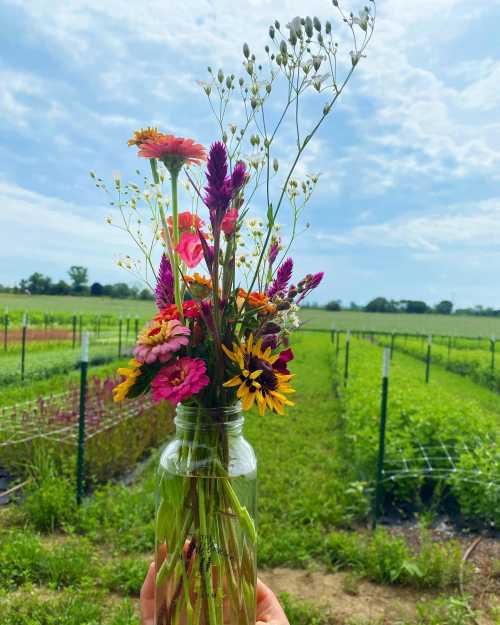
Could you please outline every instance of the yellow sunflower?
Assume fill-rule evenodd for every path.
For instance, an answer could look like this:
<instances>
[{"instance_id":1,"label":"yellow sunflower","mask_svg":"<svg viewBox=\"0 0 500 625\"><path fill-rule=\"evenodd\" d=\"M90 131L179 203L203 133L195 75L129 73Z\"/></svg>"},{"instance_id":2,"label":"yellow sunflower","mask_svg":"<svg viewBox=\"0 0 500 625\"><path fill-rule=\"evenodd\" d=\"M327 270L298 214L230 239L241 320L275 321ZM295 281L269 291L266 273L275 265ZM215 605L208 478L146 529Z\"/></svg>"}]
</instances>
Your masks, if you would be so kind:
<instances>
[{"instance_id":1,"label":"yellow sunflower","mask_svg":"<svg viewBox=\"0 0 500 625\"><path fill-rule=\"evenodd\" d=\"M234 342L232 351L222 346L227 357L237 364L240 370L238 374L224 383L223 387L238 387L237 397L243 401L243 410L249 410L256 401L261 416L265 415L266 407L282 416L285 406L295 405L285 395L295 392L289 383L292 375L284 374L273 368L273 364L278 360L279 355L273 355L270 347L262 351L262 338L255 342L252 334L246 341L242 341L239 345Z\"/></svg>"},{"instance_id":2,"label":"yellow sunflower","mask_svg":"<svg viewBox=\"0 0 500 625\"><path fill-rule=\"evenodd\" d=\"M117 372L126 378L125 380L112 389L113 394L113 398L115 402L123 401L127 396L129 391L133 387L141 373L140 369L141 365L136 359L132 358L128 363L130 368L118 368Z\"/></svg>"}]
</instances>

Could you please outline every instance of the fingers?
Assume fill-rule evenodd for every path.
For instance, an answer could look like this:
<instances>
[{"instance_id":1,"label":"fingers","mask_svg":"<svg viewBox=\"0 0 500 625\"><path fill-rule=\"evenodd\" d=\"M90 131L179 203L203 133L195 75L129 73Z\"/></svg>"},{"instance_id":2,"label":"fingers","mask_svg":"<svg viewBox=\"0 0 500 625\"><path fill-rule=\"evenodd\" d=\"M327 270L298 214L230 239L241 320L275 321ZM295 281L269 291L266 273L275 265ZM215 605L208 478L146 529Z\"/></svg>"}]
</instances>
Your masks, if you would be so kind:
<instances>
[{"instance_id":1,"label":"fingers","mask_svg":"<svg viewBox=\"0 0 500 625\"><path fill-rule=\"evenodd\" d=\"M147 574L140 592L140 597L141 603L144 601L154 600L155 583L155 579L156 571L155 564L156 563L152 562L149 567Z\"/></svg>"},{"instance_id":2,"label":"fingers","mask_svg":"<svg viewBox=\"0 0 500 625\"><path fill-rule=\"evenodd\" d=\"M256 591L257 601L257 625L289 625L289 622L277 598L270 588L269 588L258 578Z\"/></svg>"}]
</instances>

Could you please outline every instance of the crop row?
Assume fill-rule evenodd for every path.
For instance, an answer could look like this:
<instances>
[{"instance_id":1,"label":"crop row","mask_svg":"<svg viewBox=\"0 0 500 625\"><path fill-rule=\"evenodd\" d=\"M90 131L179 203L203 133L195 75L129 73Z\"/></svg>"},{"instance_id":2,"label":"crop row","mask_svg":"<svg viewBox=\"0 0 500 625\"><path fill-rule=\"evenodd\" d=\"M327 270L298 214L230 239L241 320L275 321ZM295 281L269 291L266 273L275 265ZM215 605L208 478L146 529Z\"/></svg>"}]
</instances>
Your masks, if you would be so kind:
<instances>
[{"instance_id":1,"label":"crop row","mask_svg":"<svg viewBox=\"0 0 500 625\"><path fill-rule=\"evenodd\" d=\"M431 362L444 367L450 371L469 377L475 382L500 393L500 347L498 347L499 354L492 354L492 344L489 342L489 349L485 349L484 345L466 348L462 345L460 349L455 349L451 346L433 340L431 350ZM403 352L421 360L425 360L427 356L427 342L414 338L399 338L394 343L395 350ZM390 339L381 336L378 342L383 345L390 345Z\"/></svg>"},{"instance_id":2,"label":"crop row","mask_svg":"<svg viewBox=\"0 0 500 625\"><path fill-rule=\"evenodd\" d=\"M418 361L400 354L395 359L390 381L386 438L386 461L384 467L385 511L409 513L427 506L457 514L470 520L500 524L500 419L500 404L492 393L448 373L442 373L438 381L424 384ZM373 484L379 444L382 351L378 346L359 339L351 339L348 385L343 384L344 352L338 354L335 379L342 408L338 434L343 461L352 467L352 478ZM490 406L499 406L496 412Z\"/></svg>"}]
</instances>

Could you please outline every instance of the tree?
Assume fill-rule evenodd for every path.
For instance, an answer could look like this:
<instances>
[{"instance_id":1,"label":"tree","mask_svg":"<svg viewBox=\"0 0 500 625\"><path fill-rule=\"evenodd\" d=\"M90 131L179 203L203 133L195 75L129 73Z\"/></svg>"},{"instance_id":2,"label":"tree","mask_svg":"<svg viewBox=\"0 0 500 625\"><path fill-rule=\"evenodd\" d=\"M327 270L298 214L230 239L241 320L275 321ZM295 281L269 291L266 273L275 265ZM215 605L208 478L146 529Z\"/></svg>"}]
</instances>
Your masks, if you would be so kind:
<instances>
[{"instance_id":1,"label":"tree","mask_svg":"<svg viewBox=\"0 0 500 625\"><path fill-rule=\"evenodd\" d=\"M91 286L90 288L90 292L91 296L102 296L104 293L104 288L102 284L98 282L94 282Z\"/></svg>"},{"instance_id":2,"label":"tree","mask_svg":"<svg viewBox=\"0 0 500 625\"><path fill-rule=\"evenodd\" d=\"M38 272L34 272L28 279L27 284L27 288L31 294L46 294L50 291L51 283L51 278L45 276Z\"/></svg>"},{"instance_id":3,"label":"tree","mask_svg":"<svg viewBox=\"0 0 500 625\"><path fill-rule=\"evenodd\" d=\"M387 313L394 312L395 309L393 304L383 297L377 297L369 302L365 307L365 312L374 312Z\"/></svg>"},{"instance_id":4,"label":"tree","mask_svg":"<svg viewBox=\"0 0 500 625\"><path fill-rule=\"evenodd\" d=\"M446 300L442 300L440 303L435 306L435 312L439 314L448 315L452 314L453 308L453 303L450 301Z\"/></svg>"},{"instance_id":5,"label":"tree","mask_svg":"<svg viewBox=\"0 0 500 625\"><path fill-rule=\"evenodd\" d=\"M429 308L425 302L420 301L406 300L406 313L421 314L428 312Z\"/></svg>"},{"instance_id":6,"label":"tree","mask_svg":"<svg viewBox=\"0 0 500 625\"><path fill-rule=\"evenodd\" d=\"M70 286L67 282L63 280L59 280L58 282L53 284L51 288L51 294L58 295L69 295L71 291L71 287Z\"/></svg>"},{"instance_id":7,"label":"tree","mask_svg":"<svg viewBox=\"0 0 500 625\"><path fill-rule=\"evenodd\" d=\"M340 300L332 300L326 304L325 309L331 311L340 311L341 309L341 305Z\"/></svg>"},{"instance_id":8,"label":"tree","mask_svg":"<svg viewBox=\"0 0 500 625\"><path fill-rule=\"evenodd\" d=\"M74 292L79 293L83 291L85 286L88 282L88 271L86 267L80 266L73 266L69 269L68 274L72 282L72 287Z\"/></svg>"}]
</instances>

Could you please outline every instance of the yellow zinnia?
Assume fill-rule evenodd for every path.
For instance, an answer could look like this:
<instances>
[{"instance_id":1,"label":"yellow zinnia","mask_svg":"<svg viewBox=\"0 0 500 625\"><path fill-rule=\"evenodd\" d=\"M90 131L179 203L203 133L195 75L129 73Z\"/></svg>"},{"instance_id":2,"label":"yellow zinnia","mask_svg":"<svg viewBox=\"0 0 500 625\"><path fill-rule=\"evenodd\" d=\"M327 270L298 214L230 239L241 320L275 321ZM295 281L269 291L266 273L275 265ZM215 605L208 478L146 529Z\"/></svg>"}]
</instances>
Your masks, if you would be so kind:
<instances>
[{"instance_id":1,"label":"yellow zinnia","mask_svg":"<svg viewBox=\"0 0 500 625\"><path fill-rule=\"evenodd\" d=\"M284 407L294 405L286 396L295 390L288 384L293 375L281 373L272 366L279 359L279 355L273 355L270 347L262 351L262 338L255 342L252 334L238 345L234 342L232 351L222 345L225 354L241 369L238 374L224 383L223 387L238 387L237 397L242 400L244 410L250 409L256 401L261 416L265 415L266 407L279 414L284 414Z\"/></svg>"}]
</instances>

